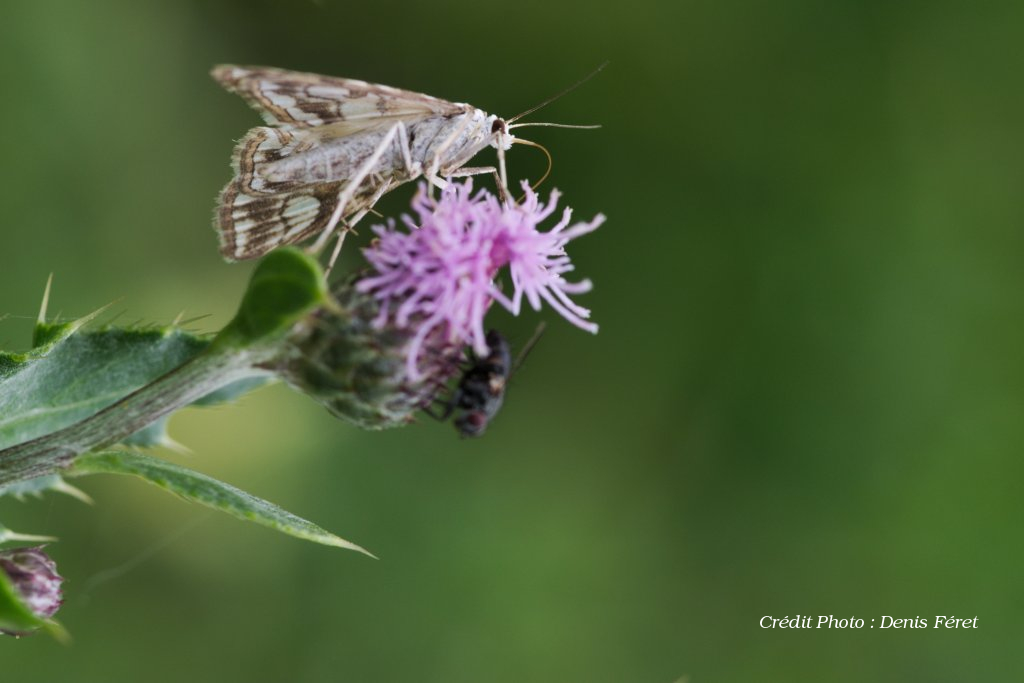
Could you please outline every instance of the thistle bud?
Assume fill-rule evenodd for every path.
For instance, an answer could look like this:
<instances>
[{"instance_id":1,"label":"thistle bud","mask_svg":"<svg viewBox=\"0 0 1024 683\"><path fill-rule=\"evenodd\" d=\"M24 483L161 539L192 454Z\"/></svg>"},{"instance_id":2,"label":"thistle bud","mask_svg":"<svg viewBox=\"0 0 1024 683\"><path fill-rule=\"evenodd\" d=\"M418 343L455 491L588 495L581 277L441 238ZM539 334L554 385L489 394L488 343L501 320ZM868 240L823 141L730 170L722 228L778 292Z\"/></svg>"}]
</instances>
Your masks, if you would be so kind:
<instances>
[{"instance_id":1,"label":"thistle bud","mask_svg":"<svg viewBox=\"0 0 1024 683\"><path fill-rule=\"evenodd\" d=\"M432 354L422 354L422 365L414 376L410 374L408 360L416 330L391 325L377 326L380 304L376 299L357 290L354 280L345 280L332 288L332 305L322 307L294 329L289 339L291 348L274 370L279 377L326 406L331 413L364 428L379 429L407 424L417 410L427 405L457 370L462 354L461 344L445 344L442 339L431 340Z\"/></svg>"},{"instance_id":2,"label":"thistle bud","mask_svg":"<svg viewBox=\"0 0 1024 683\"><path fill-rule=\"evenodd\" d=\"M59 608L63 601L61 589L63 578L57 574L55 562L42 550L42 546L17 548L0 551L0 570L6 577L22 602L37 617L44 619L51 617ZM0 629L0 633L11 635L24 635L20 632L14 632Z\"/></svg>"}]
</instances>

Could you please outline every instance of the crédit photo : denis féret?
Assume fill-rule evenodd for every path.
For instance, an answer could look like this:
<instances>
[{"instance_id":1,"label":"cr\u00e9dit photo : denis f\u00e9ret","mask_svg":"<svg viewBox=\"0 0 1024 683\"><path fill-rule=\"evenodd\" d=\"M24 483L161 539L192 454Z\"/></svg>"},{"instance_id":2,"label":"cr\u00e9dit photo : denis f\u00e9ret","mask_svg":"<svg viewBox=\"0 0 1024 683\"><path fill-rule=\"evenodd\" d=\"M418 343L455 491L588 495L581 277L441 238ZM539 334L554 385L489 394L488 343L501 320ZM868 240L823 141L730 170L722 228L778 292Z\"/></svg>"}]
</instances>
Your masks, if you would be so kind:
<instances>
[{"instance_id":1,"label":"cr\u00e9dit photo : denis f\u00e9ret","mask_svg":"<svg viewBox=\"0 0 1024 683\"><path fill-rule=\"evenodd\" d=\"M766 629L800 628L857 629L863 628L900 629L913 628L917 629L930 628L957 629L978 628L978 616L968 617L956 617L952 615L937 615L931 620L917 616L908 618L901 618L885 615L867 621L863 618L851 617L838 618L833 615L810 616L798 614L792 617L786 616L779 618L768 615L763 616L759 622L760 627Z\"/></svg>"}]
</instances>

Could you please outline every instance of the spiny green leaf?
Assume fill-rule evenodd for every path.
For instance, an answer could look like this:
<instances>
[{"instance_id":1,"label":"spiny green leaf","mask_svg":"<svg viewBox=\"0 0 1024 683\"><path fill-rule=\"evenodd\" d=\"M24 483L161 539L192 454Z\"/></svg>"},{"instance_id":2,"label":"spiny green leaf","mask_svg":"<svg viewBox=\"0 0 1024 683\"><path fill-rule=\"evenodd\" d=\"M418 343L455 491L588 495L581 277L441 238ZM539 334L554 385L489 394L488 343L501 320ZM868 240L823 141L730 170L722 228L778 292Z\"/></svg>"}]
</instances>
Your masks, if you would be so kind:
<instances>
[{"instance_id":1,"label":"spiny green leaf","mask_svg":"<svg viewBox=\"0 0 1024 683\"><path fill-rule=\"evenodd\" d=\"M51 542L58 539L48 536L25 534L14 531L0 524L0 545L10 542L27 542L40 543Z\"/></svg>"},{"instance_id":2,"label":"spiny green leaf","mask_svg":"<svg viewBox=\"0 0 1024 683\"><path fill-rule=\"evenodd\" d=\"M92 415L194 357L209 346L211 336L192 334L177 328L108 328L96 330L82 330L81 320L71 323L37 323L36 331L37 346L24 354L0 353L0 449L24 442L70 425ZM267 376L253 376L223 387L195 403L206 406L229 401L268 381ZM164 419L148 427L129 440L133 445L150 446L171 444Z\"/></svg>"},{"instance_id":3,"label":"spiny green leaf","mask_svg":"<svg viewBox=\"0 0 1024 683\"><path fill-rule=\"evenodd\" d=\"M373 557L368 551L274 505L228 484L172 463L146 455L123 451L106 451L84 454L77 459L69 475L74 476L102 473L134 475L190 501L199 503L244 520L251 521L295 537L326 545L358 551Z\"/></svg>"},{"instance_id":4,"label":"spiny green leaf","mask_svg":"<svg viewBox=\"0 0 1024 683\"><path fill-rule=\"evenodd\" d=\"M71 336L87 323L97 316L104 309L100 309L77 320L58 323L39 320L34 328L32 344L32 349L24 353L4 352L0 350L0 381L22 370L33 361L45 357L64 340Z\"/></svg>"},{"instance_id":5,"label":"spiny green leaf","mask_svg":"<svg viewBox=\"0 0 1024 683\"><path fill-rule=\"evenodd\" d=\"M21 500L28 496L41 497L42 493L50 490L68 495L88 504L92 504L92 499L85 493L67 483L60 475L47 475L0 486L0 497L8 495Z\"/></svg>"},{"instance_id":6,"label":"spiny green leaf","mask_svg":"<svg viewBox=\"0 0 1024 683\"><path fill-rule=\"evenodd\" d=\"M0 378L0 448L11 446L63 428L95 413L193 357L208 345L209 340L175 329L144 330L112 328L95 331L65 330L44 344L16 358L7 353L8 366Z\"/></svg>"},{"instance_id":7,"label":"spiny green leaf","mask_svg":"<svg viewBox=\"0 0 1024 683\"><path fill-rule=\"evenodd\" d=\"M72 322L45 322L45 311L48 287L30 351L23 353L0 353L0 450L65 428L95 414L209 349L213 337L193 335L175 327L81 329L100 312ZM236 317L215 339L215 343L240 348L259 342L272 341L292 328L305 315L328 300L323 273L315 259L296 249L283 249L265 256L256 268ZM219 389L198 402L203 405L228 400L267 380L265 372L253 370L253 377ZM135 445L154 445L170 441L160 424L141 432L133 441Z\"/></svg>"},{"instance_id":8,"label":"spiny green leaf","mask_svg":"<svg viewBox=\"0 0 1024 683\"><path fill-rule=\"evenodd\" d=\"M34 327L32 343L33 349L47 349L64 339L70 336L81 327L82 322L78 320L74 321L56 322L38 321Z\"/></svg>"}]
</instances>

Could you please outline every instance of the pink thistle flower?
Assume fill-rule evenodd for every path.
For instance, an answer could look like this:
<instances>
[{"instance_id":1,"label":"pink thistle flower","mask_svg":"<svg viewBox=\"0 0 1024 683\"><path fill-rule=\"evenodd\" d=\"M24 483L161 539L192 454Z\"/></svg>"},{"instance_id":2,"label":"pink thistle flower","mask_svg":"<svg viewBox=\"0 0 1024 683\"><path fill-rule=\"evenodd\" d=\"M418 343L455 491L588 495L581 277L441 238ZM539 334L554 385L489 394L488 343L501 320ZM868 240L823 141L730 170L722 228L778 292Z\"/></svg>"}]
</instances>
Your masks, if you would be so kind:
<instances>
[{"instance_id":1,"label":"pink thistle flower","mask_svg":"<svg viewBox=\"0 0 1024 683\"><path fill-rule=\"evenodd\" d=\"M421 378L420 361L428 345L470 345L479 356L488 353L483 317L494 301L518 316L524 298L537 311L545 301L572 324L594 334L598 326L588 320L591 312L572 301L569 296L590 291L591 281L568 282L564 276L574 268L564 248L568 242L601 226L604 216L570 226L571 208L564 209L559 223L544 233L537 226L555 212L559 194L554 190L545 205L524 181L525 200L519 205L503 205L484 189L473 195L470 179L462 185L452 184L434 200L422 183L412 203L417 219L405 215L401 218L409 232L397 231L394 221L373 228L378 238L363 252L375 271L359 280L358 291L371 293L381 305L374 325L379 328L388 323L415 331L409 349L407 370L411 378ZM494 278L508 265L513 292L508 297L500 290Z\"/></svg>"}]
</instances>

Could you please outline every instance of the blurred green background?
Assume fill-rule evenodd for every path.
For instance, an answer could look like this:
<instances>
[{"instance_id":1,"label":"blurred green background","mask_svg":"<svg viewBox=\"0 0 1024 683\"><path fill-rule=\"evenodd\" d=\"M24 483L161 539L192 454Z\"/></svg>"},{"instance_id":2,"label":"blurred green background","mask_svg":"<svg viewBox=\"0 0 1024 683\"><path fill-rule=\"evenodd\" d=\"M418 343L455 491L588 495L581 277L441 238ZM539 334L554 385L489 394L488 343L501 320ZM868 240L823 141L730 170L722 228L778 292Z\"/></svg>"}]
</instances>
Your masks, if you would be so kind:
<instances>
[{"instance_id":1,"label":"blurred green background","mask_svg":"<svg viewBox=\"0 0 1024 683\"><path fill-rule=\"evenodd\" d=\"M232 143L259 120L240 99L220 90L206 75L215 62L266 64L393 84L513 116L610 59L600 76L531 119L604 125L600 131L527 129L555 155L553 181L582 219L604 211L608 224L571 246L580 273L595 280L595 292L580 298L603 328L595 338L555 319L511 388L505 408L482 441L459 440L451 426L430 421L384 433L361 433L282 385L260 390L235 405L180 414L171 430L195 455L164 455L250 490L375 551L380 561L287 538L186 504L134 480L84 479L95 508L55 496L28 503L0 500L1 519L12 528L61 536L52 551L68 581L62 619L76 638L69 648L43 637L0 640L0 669L5 682L243 681L606 682L739 681L1021 681L1024 407L1024 200L1024 5L1017 0L966 2L729 1L543 2L338 2L71 0L5 0L0 30L3 148L0 289L0 346L25 349L46 277L56 273L50 311L79 316L114 300L124 322L210 314L196 325L213 331L229 320L252 266L221 263L210 223L215 196L228 179ZM978 630L762 630L762 615L978 616ZM513 176L538 177L542 155L517 147L509 159ZM495 323L521 344L538 320ZM408 205L408 187L381 205L391 214ZM358 265L358 250L349 248L344 269Z\"/></svg>"}]
</instances>

